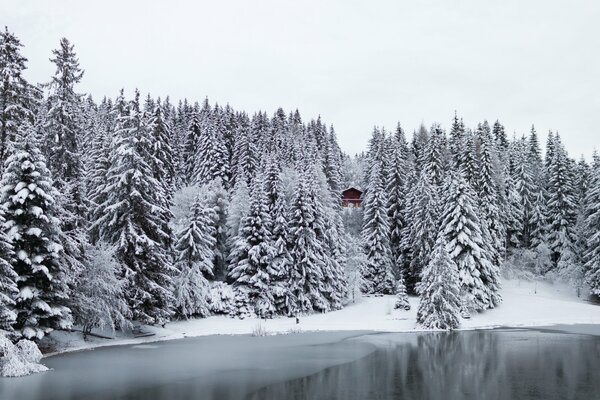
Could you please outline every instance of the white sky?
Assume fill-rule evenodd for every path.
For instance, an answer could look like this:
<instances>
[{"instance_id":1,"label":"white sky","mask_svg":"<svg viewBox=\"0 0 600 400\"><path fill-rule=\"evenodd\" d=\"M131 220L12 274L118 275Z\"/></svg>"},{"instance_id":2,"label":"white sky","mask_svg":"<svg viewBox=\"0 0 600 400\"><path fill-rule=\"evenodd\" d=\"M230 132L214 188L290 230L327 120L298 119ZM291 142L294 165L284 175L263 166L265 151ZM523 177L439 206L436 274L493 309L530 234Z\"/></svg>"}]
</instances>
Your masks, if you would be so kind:
<instances>
[{"instance_id":1,"label":"white sky","mask_svg":"<svg viewBox=\"0 0 600 400\"><path fill-rule=\"evenodd\" d=\"M130 94L135 87L155 95L201 100L206 96L222 104L229 102L234 108L251 112L262 109L271 113L278 107L300 110L305 120L320 114L327 123L334 123L342 149L352 153L365 149L373 124L393 128L399 119L407 131L438 121L448 128L455 108L471 127L479 121L500 119L509 132L526 133L533 122L544 141L548 129L559 130L572 156L589 155L600 145L600 7L599 1L516 0L362 1L341 0L137 1L61 1L0 0L0 25L7 25L25 44L24 55L29 59L27 77L34 82L47 81L54 71L48 59L63 35L73 42L86 73L79 91L92 93L97 100L105 94L114 97L123 86Z\"/></svg>"}]
</instances>

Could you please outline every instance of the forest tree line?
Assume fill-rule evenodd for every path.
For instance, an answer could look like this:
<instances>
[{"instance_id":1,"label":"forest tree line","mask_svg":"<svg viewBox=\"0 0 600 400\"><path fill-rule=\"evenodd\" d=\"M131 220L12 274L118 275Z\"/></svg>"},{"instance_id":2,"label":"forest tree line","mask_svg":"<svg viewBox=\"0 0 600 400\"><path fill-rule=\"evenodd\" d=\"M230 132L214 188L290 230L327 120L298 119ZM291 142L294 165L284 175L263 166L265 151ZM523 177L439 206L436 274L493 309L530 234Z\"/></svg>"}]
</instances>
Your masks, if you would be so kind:
<instances>
[{"instance_id":1,"label":"forest tree line","mask_svg":"<svg viewBox=\"0 0 600 400\"><path fill-rule=\"evenodd\" d=\"M360 294L397 294L397 308L408 308L408 293L422 295L418 319L425 327L456 327L460 314L492 308L500 304L500 271L507 264L542 274L556 273L581 288L586 282L597 295L600 291L599 209L599 162L596 156L593 165L570 160L557 134L550 135L544 159L534 129L528 137L508 139L501 124L482 123L472 132L456 117L448 134L438 125L417 131L409 144L401 127L391 134L376 128L366 154L352 158L341 152L334 130L319 118L304 122L298 111L248 114L225 105L154 98L136 91L128 99L123 92L98 102L77 90L84 73L72 44L64 38L50 56L56 72L46 83L33 85L22 76L27 67L19 39L6 29L0 35L0 157L2 177L0 196L0 326L14 337L40 340L54 329L130 328L132 323L163 324L174 319L222 314L268 318L340 309ZM343 210L340 191L357 182L365 189L363 210ZM359 235L348 221L360 217Z\"/></svg>"}]
</instances>

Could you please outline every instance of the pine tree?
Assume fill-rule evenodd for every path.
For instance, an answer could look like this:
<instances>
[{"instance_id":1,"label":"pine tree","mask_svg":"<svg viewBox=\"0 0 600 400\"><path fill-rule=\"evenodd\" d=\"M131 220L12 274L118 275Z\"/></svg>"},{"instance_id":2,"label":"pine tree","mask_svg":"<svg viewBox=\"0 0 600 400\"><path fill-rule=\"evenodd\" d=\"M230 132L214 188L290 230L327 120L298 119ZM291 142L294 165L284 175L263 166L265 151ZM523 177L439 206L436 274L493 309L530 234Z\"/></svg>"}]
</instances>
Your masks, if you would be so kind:
<instances>
[{"instance_id":1,"label":"pine tree","mask_svg":"<svg viewBox=\"0 0 600 400\"><path fill-rule=\"evenodd\" d=\"M458 267L459 279L464 298L463 300L468 307L477 310L483 310L497 306L501 300L499 293L500 286L498 269L490 260L485 248L482 235L481 224L477 211L473 192L461 173L455 173L448 181L445 192L447 193L441 226L447 245L447 249L451 257Z\"/></svg>"},{"instance_id":2,"label":"pine tree","mask_svg":"<svg viewBox=\"0 0 600 400\"><path fill-rule=\"evenodd\" d=\"M288 282L289 292L286 307L290 315L296 315L314 310L323 310L326 306L327 302L322 293L322 286L324 261L327 257L326 250L323 244L317 239L317 231L324 231L323 221L321 217L322 207L313 186L308 172L303 172L294 190L295 195L290 206L289 227L290 252L291 260Z\"/></svg>"},{"instance_id":3,"label":"pine tree","mask_svg":"<svg viewBox=\"0 0 600 400\"><path fill-rule=\"evenodd\" d=\"M22 46L20 40L5 27L4 32L0 32L0 161L2 165L11 153L21 127L25 122L32 123L33 119L31 92L30 86L23 76L23 72L26 68L27 59L21 55L20 50Z\"/></svg>"},{"instance_id":4,"label":"pine tree","mask_svg":"<svg viewBox=\"0 0 600 400\"><path fill-rule=\"evenodd\" d=\"M600 158L595 153L590 182L590 189L586 195L584 215L584 234L587 239L584 248L585 278L593 294L600 297Z\"/></svg>"},{"instance_id":5,"label":"pine tree","mask_svg":"<svg viewBox=\"0 0 600 400\"><path fill-rule=\"evenodd\" d=\"M18 276L13 269L14 259L14 252L4 232L0 232L0 330L11 331L17 316L14 310L15 303L13 299L18 292L17 282ZM4 226L6 222L4 215L4 210L0 209L0 226Z\"/></svg>"},{"instance_id":6,"label":"pine tree","mask_svg":"<svg viewBox=\"0 0 600 400\"><path fill-rule=\"evenodd\" d=\"M59 223L54 199L57 194L52 185L52 181L43 156L36 146L30 128L14 153L5 163L0 200L6 212L5 233L16 257L12 262L12 267L17 276L18 293L15 298L15 311L17 315L15 327L23 337L40 339L54 329L68 328L72 322L71 313L66 304L68 300L68 289L66 284L65 268L61 261L61 252Z\"/></svg>"},{"instance_id":7,"label":"pine tree","mask_svg":"<svg viewBox=\"0 0 600 400\"><path fill-rule=\"evenodd\" d=\"M214 276L216 280L224 280L227 273L227 260L230 249L228 245L228 238L227 234L228 228L228 214L229 206L228 193L222 185L221 179L218 178L199 188L201 192L206 194L206 206L211 208L214 212L211 230L215 236L214 257Z\"/></svg>"},{"instance_id":8,"label":"pine tree","mask_svg":"<svg viewBox=\"0 0 600 400\"><path fill-rule=\"evenodd\" d=\"M396 272L403 273L403 254L405 249L403 247L403 233L407 225L406 221L408 188L409 163L408 156L408 146L402 129L398 126L392 143L392 161L390 165L391 170L388 174L387 190L388 196L388 202L387 207L390 226L390 245L393 267Z\"/></svg>"},{"instance_id":9,"label":"pine tree","mask_svg":"<svg viewBox=\"0 0 600 400\"><path fill-rule=\"evenodd\" d=\"M386 191L382 177L381 166L377 161L371 168L371 173L369 184L363 204L364 212L364 220L362 234L368 262L363 271L364 293L376 293L389 294L394 292L394 278L392 268L392 263L389 238L389 221L387 211Z\"/></svg>"},{"instance_id":10,"label":"pine tree","mask_svg":"<svg viewBox=\"0 0 600 400\"><path fill-rule=\"evenodd\" d=\"M83 182L83 164L79 147L83 138L83 118L82 95L75 93L75 85L79 83L83 75L74 48L67 39L63 38L60 42L60 48L52 51L54 58L50 59L56 66L56 72L48 86L50 91L48 100L49 108L45 120L45 128L46 140L49 145L48 161L57 188L67 200L68 210L76 220L62 223L66 230L70 231L81 225L86 212L82 188Z\"/></svg>"},{"instance_id":11,"label":"pine tree","mask_svg":"<svg viewBox=\"0 0 600 400\"><path fill-rule=\"evenodd\" d=\"M165 201L161 184L155 179L149 162L152 158L149 137L152 131L143 118L139 108L139 94L133 99L118 118L113 145L111 151L111 166L107 174L108 183L105 189L106 200L99 207L97 214L102 216L92 225L100 228L100 237L117 246L116 254L118 259L125 267L125 276L128 280L126 288L127 298L135 320L150 324L164 324L172 314L172 277L174 270L169 255L169 249L172 243L172 234L166 218L171 213L164 208Z\"/></svg>"},{"instance_id":12,"label":"pine tree","mask_svg":"<svg viewBox=\"0 0 600 400\"><path fill-rule=\"evenodd\" d=\"M507 135L506 135L504 126L497 120L496 121L493 126L493 132L494 138L499 148L503 151L507 150L509 146Z\"/></svg>"},{"instance_id":13,"label":"pine tree","mask_svg":"<svg viewBox=\"0 0 600 400\"><path fill-rule=\"evenodd\" d=\"M271 240L274 251L272 262L272 288L275 305L278 313L283 314L289 313L286 306L286 299L289 295L287 286L290 272L291 258L289 247L290 246L288 218L289 213L288 206L284 191L280 168L277 163L272 159L268 159L266 163L263 181L267 204L272 223L272 235Z\"/></svg>"},{"instance_id":14,"label":"pine tree","mask_svg":"<svg viewBox=\"0 0 600 400\"><path fill-rule=\"evenodd\" d=\"M274 273L271 269L274 251L271 241L272 233L272 222L266 202L264 191L261 180L254 180L249 212L247 216L242 219L239 233L232 253L230 270L228 278L235 286L243 286L251 304L259 318L271 318L276 310L270 286L271 277Z\"/></svg>"},{"instance_id":15,"label":"pine tree","mask_svg":"<svg viewBox=\"0 0 600 400\"><path fill-rule=\"evenodd\" d=\"M214 210L206 206L204 197L198 196L192 208L188 223L177 235L177 241L175 245L176 258L175 267L178 271L178 275L175 279L175 306L179 314L186 318L195 315L203 317L209 315L209 307L207 301L208 289L208 278L213 277L213 268L215 240L212 224L214 217Z\"/></svg>"},{"instance_id":16,"label":"pine tree","mask_svg":"<svg viewBox=\"0 0 600 400\"><path fill-rule=\"evenodd\" d=\"M482 223L482 230L485 238L484 243L487 247L485 250L490 253L488 258L496 265L500 265L499 257L505 246L504 240L505 236L505 229L500 216L500 211L503 205L504 200L501 189L499 186L500 177L499 164L496 147L491 135L486 130L482 129L478 131L480 146L480 156L478 180L475 187L477 192L479 203L479 213Z\"/></svg>"},{"instance_id":17,"label":"pine tree","mask_svg":"<svg viewBox=\"0 0 600 400\"><path fill-rule=\"evenodd\" d=\"M233 150L232 177L234 185L237 181L243 177L249 183L254 177L258 168L258 158L256 148L255 138L252 135L252 131L246 116L244 117L238 126L236 132Z\"/></svg>"},{"instance_id":18,"label":"pine tree","mask_svg":"<svg viewBox=\"0 0 600 400\"><path fill-rule=\"evenodd\" d=\"M172 135L171 128L168 121L165 117L164 107L159 100L146 114L152 131L150 136L151 144L152 159L151 166L154 178L163 185L163 190L169 203L165 204L168 206L172 198L175 185L175 169L172 142Z\"/></svg>"},{"instance_id":19,"label":"pine tree","mask_svg":"<svg viewBox=\"0 0 600 400\"><path fill-rule=\"evenodd\" d=\"M181 161L183 165L182 168L185 175L185 182L193 182L195 174L199 167L196 157L201 141L203 126L200 113L196 111L192 115L185 137L185 144L182 152L185 154Z\"/></svg>"},{"instance_id":20,"label":"pine tree","mask_svg":"<svg viewBox=\"0 0 600 400\"><path fill-rule=\"evenodd\" d=\"M426 173L421 173L410 195L408 208L409 220L405 234L406 240L406 245L410 250L410 261L407 282L408 289L414 290L417 283L420 279L421 272L429 262L437 235L440 213L440 202L438 192L432 185Z\"/></svg>"},{"instance_id":21,"label":"pine tree","mask_svg":"<svg viewBox=\"0 0 600 400\"><path fill-rule=\"evenodd\" d=\"M552 259L556 266L559 261L562 253L573 252L573 247L576 241L575 227L577 216L577 207L576 203L574 181L570 164L566 151L563 147L558 136L555 137L553 159L549 162L548 173L548 185L547 200L548 218L549 224L547 229L549 246L552 253Z\"/></svg>"},{"instance_id":22,"label":"pine tree","mask_svg":"<svg viewBox=\"0 0 600 400\"><path fill-rule=\"evenodd\" d=\"M424 172L427 174L433 185L440 187L443 183L447 167L446 159L447 151L445 134L439 124L434 124L430 130L431 134L423 155L423 164Z\"/></svg>"},{"instance_id":23,"label":"pine tree","mask_svg":"<svg viewBox=\"0 0 600 400\"><path fill-rule=\"evenodd\" d=\"M422 272L421 281L416 289L421 297L417 315L417 322L426 329L435 329L450 330L458 328L460 324L459 320L461 305L461 291L457 266L448 252L444 235L441 234L436 242L431 260Z\"/></svg>"},{"instance_id":24,"label":"pine tree","mask_svg":"<svg viewBox=\"0 0 600 400\"><path fill-rule=\"evenodd\" d=\"M395 309L410 310L411 307L409 302L405 284L404 279L401 273L400 273L396 283L396 298Z\"/></svg>"},{"instance_id":25,"label":"pine tree","mask_svg":"<svg viewBox=\"0 0 600 400\"><path fill-rule=\"evenodd\" d=\"M461 167L462 155L462 147L465 137L465 127L461 118L459 121L456 111L455 113L449 136L449 148L452 158L453 163L452 164L455 169L459 169Z\"/></svg>"}]
</instances>

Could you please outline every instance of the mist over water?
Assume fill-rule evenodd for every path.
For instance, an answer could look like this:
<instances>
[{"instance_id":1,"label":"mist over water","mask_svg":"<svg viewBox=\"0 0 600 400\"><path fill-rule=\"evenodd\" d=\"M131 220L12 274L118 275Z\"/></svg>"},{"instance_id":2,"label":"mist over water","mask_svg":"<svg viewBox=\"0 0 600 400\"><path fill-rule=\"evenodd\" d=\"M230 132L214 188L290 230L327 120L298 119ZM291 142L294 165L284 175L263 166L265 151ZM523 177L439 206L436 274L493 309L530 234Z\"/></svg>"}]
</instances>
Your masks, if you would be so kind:
<instances>
[{"instance_id":1,"label":"mist over water","mask_svg":"<svg viewBox=\"0 0 600 400\"><path fill-rule=\"evenodd\" d=\"M597 399L600 392L600 337L596 336L521 330L396 334L316 333L255 338L247 336L219 336L189 339L148 345L116 347L52 357L44 361L55 371L30 377L0 381L0 399L62 399L158 399L163 400L192 399L205 400L218 399L285 400L304 399L318 400L423 399L443 400L464 399Z\"/></svg>"}]
</instances>

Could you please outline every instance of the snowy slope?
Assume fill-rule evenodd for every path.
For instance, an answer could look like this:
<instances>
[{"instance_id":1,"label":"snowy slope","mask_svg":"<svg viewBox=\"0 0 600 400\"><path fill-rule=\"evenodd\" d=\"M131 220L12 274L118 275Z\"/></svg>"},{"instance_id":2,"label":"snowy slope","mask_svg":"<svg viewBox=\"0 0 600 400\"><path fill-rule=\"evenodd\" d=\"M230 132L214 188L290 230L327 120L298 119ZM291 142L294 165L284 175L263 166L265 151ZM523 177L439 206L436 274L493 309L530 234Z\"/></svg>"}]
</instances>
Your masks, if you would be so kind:
<instances>
[{"instance_id":1,"label":"snowy slope","mask_svg":"<svg viewBox=\"0 0 600 400\"><path fill-rule=\"evenodd\" d=\"M59 344L59 351L70 351L119 344L130 344L216 334L251 334L259 326L270 334L309 331L339 331L348 330L397 332L418 330L415 324L419 298L413 297L409 299L413 308L409 311L393 310L395 296L367 297L341 310L324 314L317 314L301 317L298 325L294 318L278 318L270 320L263 320L252 318L242 320L221 316L169 323L166 328L154 327L144 327L144 331L155 332L155 336L137 339L122 337L112 340L93 339L85 343L79 335L56 332L52 334ZM461 320L461 329L491 328L500 326L521 327L544 326L562 324L600 324L600 306L588 303L576 297L572 289L565 286L538 282L512 280L503 282L502 294L504 301L498 308L473 315L471 320Z\"/></svg>"}]
</instances>

